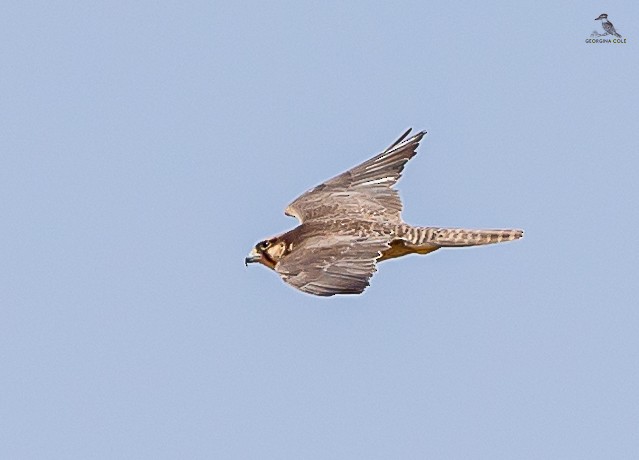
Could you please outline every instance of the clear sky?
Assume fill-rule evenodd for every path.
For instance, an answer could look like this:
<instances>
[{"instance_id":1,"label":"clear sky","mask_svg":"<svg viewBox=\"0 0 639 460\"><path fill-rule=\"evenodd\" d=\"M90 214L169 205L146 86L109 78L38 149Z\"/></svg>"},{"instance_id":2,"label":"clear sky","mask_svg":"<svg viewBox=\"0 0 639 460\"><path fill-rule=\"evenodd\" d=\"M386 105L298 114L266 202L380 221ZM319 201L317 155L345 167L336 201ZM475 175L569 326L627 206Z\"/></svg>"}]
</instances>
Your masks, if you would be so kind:
<instances>
[{"instance_id":1,"label":"clear sky","mask_svg":"<svg viewBox=\"0 0 639 460\"><path fill-rule=\"evenodd\" d=\"M10 2L0 16L0 429L0 459L469 459L635 459L639 457L639 244L639 2L627 0L606 2L383 2ZM362 296L316 298L293 290L263 266L244 267L243 259L256 241L296 226L282 211L299 193L381 151L409 126L429 133L399 184L407 222L419 225L524 228L524 240L490 247L450 250L383 263ZM604 11L628 44L585 44Z\"/></svg>"}]
</instances>

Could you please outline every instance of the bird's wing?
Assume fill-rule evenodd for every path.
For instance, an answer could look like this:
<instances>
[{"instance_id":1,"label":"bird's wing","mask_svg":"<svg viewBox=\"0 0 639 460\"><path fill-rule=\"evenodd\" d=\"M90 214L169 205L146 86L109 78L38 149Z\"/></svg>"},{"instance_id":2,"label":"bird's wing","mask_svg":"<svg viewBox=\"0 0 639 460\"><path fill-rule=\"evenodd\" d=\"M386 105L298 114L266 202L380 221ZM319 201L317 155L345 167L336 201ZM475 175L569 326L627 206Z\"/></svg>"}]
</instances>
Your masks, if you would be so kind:
<instances>
[{"instance_id":1,"label":"bird's wing","mask_svg":"<svg viewBox=\"0 0 639 460\"><path fill-rule=\"evenodd\" d=\"M388 248L387 239L375 238L353 235L334 235L318 235L306 239L296 247L276 265L275 269L285 282L304 292L320 296L331 296L337 294L360 294L369 284L369 279L376 270L375 264L382 251Z\"/></svg>"},{"instance_id":2,"label":"bird's wing","mask_svg":"<svg viewBox=\"0 0 639 460\"><path fill-rule=\"evenodd\" d=\"M285 214L297 218L302 222L332 218L356 217L361 220L399 222L402 205L398 192L392 188L400 177L406 162L415 155L420 141L426 133L421 132L404 141L410 130L408 130L402 137L382 153L325 182L306 192L294 200L285 210Z\"/></svg>"},{"instance_id":3,"label":"bird's wing","mask_svg":"<svg viewBox=\"0 0 639 460\"><path fill-rule=\"evenodd\" d=\"M605 22L602 24L605 31L612 35L618 35L612 23L613 22L607 21L609 22Z\"/></svg>"},{"instance_id":4,"label":"bird's wing","mask_svg":"<svg viewBox=\"0 0 639 460\"><path fill-rule=\"evenodd\" d=\"M621 35L617 32L611 22L610 25L610 32L611 34L616 36L620 36Z\"/></svg>"}]
</instances>

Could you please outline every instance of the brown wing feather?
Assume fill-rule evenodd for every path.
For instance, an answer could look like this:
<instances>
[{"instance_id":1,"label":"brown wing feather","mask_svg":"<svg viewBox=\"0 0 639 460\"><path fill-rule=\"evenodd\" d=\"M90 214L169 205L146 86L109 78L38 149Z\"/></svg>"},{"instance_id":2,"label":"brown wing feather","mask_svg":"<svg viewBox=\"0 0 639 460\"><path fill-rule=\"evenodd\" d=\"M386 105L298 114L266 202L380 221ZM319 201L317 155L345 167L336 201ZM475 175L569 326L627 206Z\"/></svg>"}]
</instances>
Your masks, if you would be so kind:
<instances>
[{"instance_id":1,"label":"brown wing feather","mask_svg":"<svg viewBox=\"0 0 639 460\"><path fill-rule=\"evenodd\" d=\"M363 220L399 222L402 205L398 192L392 188L400 177L406 162L416 154L416 149L426 132L421 132L407 140L402 141L408 132L389 148L376 156L306 192L292 202L285 211L287 215L296 217L302 222L332 218L354 217Z\"/></svg>"},{"instance_id":2,"label":"brown wing feather","mask_svg":"<svg viewBox=\"0 0 639 460\"><path fill-rule=\"evenodd\" d=\"M389 247L386 240L368 238L350 235L334 235L309 237L280 261L275 268L285 282L304 292L320 296L329 296L337 294L359 294L369 285L369 279L376 270L375 264L382 252Z\"/></svg>"}]
</instances>

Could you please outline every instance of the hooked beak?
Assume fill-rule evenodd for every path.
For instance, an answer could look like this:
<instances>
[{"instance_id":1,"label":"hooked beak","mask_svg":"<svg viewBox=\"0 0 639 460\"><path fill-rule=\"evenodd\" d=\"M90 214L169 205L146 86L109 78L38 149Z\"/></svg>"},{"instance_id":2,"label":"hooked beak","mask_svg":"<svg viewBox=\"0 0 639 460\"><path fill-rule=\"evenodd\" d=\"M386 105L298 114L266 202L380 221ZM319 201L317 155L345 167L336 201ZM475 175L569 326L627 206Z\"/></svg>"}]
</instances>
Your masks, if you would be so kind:
<instances>
[{"instance_id":1,"label":"hooked beak","mask_svg":"<svg viewBox=\"0 0 639 460\"><path fill-rule=\"evenodd\" d=\"M260 261L261 259L261 254L258 253L254 248L245 259L245 266L248 266L249 263L255 263Z\"/></svg>"}]
</instances>

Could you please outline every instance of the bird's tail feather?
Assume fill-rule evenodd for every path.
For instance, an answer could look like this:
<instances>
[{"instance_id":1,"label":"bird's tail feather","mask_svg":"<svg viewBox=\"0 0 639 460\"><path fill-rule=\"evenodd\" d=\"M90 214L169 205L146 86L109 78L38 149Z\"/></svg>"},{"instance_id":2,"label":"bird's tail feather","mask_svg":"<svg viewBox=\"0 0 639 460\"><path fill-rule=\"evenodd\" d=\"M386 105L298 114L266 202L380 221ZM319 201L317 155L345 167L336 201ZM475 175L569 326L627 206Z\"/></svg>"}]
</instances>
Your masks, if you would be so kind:
<instances>
[{"instance_id":1,"label":"bird's tail feather","mask_svg":"<svg viewBox=\"0 0 639 460\"><path fill-rule=\"evenodd\" d=\"M472 229L446 228L432 228L428 240L442 247L459 247L481 245L491 244L519 239L523 236L523 230L513 229L507 229L503 230L497 229L482 230Z\"/></svg>"}]
</instances>

